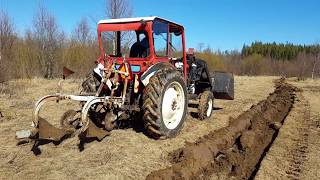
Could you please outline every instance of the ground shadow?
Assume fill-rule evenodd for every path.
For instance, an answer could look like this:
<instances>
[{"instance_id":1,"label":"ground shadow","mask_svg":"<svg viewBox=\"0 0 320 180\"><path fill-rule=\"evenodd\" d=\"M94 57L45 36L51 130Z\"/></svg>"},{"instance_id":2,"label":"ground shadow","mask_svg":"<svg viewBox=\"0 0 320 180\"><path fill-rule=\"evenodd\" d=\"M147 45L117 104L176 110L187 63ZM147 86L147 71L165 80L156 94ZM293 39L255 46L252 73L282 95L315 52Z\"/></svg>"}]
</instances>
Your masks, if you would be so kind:
<instances>
[{"instance_id":1,"label":"ground shadow","mask_svg":"<svg viewBox=\"0 0 320 180\"><path fill-rule=\"evenodd\" d=\"M224 108L218 107L214 107L213 110L222 110Z\"/></svg>"},{"instance_id":2,"label":"ground shadow","mask_svg":"<svg viewBox=\"0 0 320 180\"><path fill-rule=\"evenodd\" d=\"M34 143L31 149L31 151L32 151L34 155L39 156L37 155L41 155L42 152L41 151L40 146L45 145L51 143L52 143L57 146L58 145L62 143L65 139L70 138L70 135L66 135L64 136L58 141L49 140L45 139L38 139L34 140ZM18 143L17 145L19 145Z\"/></svg>"},{"instance_id":3,"label":"ground shadow","mask_svg":"<svg viewBox=\"0 0 320 180\"><path fill-rule=\"evenodd\" d=\"M80 144L79 142L78 147L78 148L81 153L85 148L85 144L92 143L90 142L96 141L101 142L102 140L97 139L99 138L93 137L87 137L83 135L79 135Z\"/></svg>"},{"instance_id":4,"label":"ground shadow","mask_svg":"<svg viewBox=\"0 0 320 180\"><path fill-rule=\"evenodd\" d=\"M135 132L139 133L141 132L145 133L144 128L144 126L141 115L139 113L135 113L129 116L123 117L123 119L119 119L117 122L115 129L128 129L132 128Z\"/></svg>"},{"instance_id":5,"label":"ground shadow","mask_svg":"<svg viewBox=\"0 0 320 180\"><path fill-rule=\"evenodd\" d=\"M191 117L195 118L195 119L199 118L198 113L192 112L188 113L192 116ZM224 108L218 107L213 107L213 111L221 110Z\"/></svg>"}]
</instances>

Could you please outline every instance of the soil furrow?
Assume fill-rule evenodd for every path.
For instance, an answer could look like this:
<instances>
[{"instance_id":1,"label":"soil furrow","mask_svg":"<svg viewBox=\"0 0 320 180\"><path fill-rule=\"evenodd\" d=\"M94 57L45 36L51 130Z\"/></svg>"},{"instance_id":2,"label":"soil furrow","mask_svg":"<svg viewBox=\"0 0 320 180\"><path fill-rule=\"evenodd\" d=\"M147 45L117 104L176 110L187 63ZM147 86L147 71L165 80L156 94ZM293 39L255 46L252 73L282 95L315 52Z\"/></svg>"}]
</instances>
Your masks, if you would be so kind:
<instances>
[{"instance_id":1,"label":"soil furrow","mask_svg":"<svg viewBox=\"0 0 320 180\"><path fill-rule=\"evenodd\" d=\"M239 116L235 119L231 119L227 127L214 131L199 139L194 143L189 143L183 148L176 151L171 155L172 161L172 166L165 169L154 171L147 176L147 179L194 179L221 178L225 179L229 178L244 179L253 178L260 162L275 138L279 129L290 110L294 102L296 88L283 82L278 82L275 91L265 100L261 101Z\"/></svg>"}]
</instances>

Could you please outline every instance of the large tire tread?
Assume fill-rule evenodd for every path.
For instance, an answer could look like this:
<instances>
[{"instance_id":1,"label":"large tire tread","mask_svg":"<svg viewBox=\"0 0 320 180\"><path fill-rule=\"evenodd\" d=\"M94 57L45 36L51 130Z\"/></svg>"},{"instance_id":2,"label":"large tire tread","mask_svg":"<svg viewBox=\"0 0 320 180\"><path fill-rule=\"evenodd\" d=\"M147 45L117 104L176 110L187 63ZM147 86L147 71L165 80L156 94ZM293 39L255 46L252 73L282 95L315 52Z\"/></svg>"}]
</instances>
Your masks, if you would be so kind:
<instances>
[{"instance_id":1,"label":"large tire tread","mask_svg":"<svg viewBox=\"0 0 320 180\"><path fill-rule=\"evenodd\" d=\"M199 100L199 104L198 111L199 109L198 117L200 120L204 120L210 118L212 113L212 111L209 117L207 117L207 115L208 103L209 99L212 99L212 106L214 102L213 97L213 93L210 91L203 91L205 92L201 93Z\"/></svg>"},{"instance_id":2,"label":"large tire tread","mask_svg":"<svg viewBox=\"0 0 320 180\"><path fill-rule=\"evenodd\" d=\"M168 131L164 130L161 120L161 111L160 113L161 105L161 97L166 84L170 79L178 77L181 78L181 73L176 70L171 65L167 65L169 66L158 71L155 75L150 78L149 83L145 88L143 94L142 116L147 134L153 138L158 139L163 139L173 137L179 132L182 127L179 127L176 129ZM185 94L185 98L187 98L187 94ZM185 118L185 115L182 117Z\"/></svg>"}]
</instances>

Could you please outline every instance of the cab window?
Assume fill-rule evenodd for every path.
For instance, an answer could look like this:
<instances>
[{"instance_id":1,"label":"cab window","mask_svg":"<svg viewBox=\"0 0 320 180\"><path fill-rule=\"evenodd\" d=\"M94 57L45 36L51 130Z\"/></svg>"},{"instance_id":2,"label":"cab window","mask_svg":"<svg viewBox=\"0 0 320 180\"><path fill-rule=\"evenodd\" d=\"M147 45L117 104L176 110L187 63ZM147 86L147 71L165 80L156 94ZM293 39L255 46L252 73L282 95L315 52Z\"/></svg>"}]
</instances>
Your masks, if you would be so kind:
<instances>
[{"instance_id":1,"label":"cab window","mask_svg":"<svg viewBox=\"0 0 320 180\"><path fill-rule=\"evenodd\" d=\"M183 52L182 35L182 31L177 31L173 32L170 32L170 36L169 49L169 57L179 58L183 57Z\"/></svg>"},{"instance_id":2,"label":"cab window","mask_svg":"<svg viewBox=\"0 0 320 180\"><path fill-rule=\"evenodd\" d=\"M153 26L153 33L154 47L155 53L157 57L167 57L168 55L168 23L159 21L154 21Z\"/></svg>"},{"instance_id":3,"label":"cab window","mask_svg":"<svg viewBox=\"0 0 320 180\"><path fill-rule=\"evenodd\" d=\"M146 31L121 31L115 32L111 31L107 31L105 32L101 32L102 46L103 49L106 55L108 55L116 57L121 57L123 56L133 58L145 58L150 55L149 54L149 40ZM116 47L120 47L119 51ZM119 42L118 37L120 37L120 41ZM117 33L119 33L119 36L117 36ZM121 44L118 46L117 43Z\"/></svg>"}]
</instances>

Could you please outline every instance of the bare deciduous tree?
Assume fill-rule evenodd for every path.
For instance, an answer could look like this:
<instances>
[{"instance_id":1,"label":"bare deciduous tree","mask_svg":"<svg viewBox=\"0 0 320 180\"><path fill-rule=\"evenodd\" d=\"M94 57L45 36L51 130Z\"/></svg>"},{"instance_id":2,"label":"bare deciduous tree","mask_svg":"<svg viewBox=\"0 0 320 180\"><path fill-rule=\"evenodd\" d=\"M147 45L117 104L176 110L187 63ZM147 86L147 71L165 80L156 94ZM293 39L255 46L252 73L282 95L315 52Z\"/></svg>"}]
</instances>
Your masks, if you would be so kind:
<instances>
[{"instance_id":1,"label":"bare deciduous tree","mask_svg":"<svg viewBox=\"0 0 320 180\"><path fill-rule=\"evenodd\" d=\"M91 69L94 64L94 60L99 56L99 50L97 41L93 35L93 34L89 25L87 18L82 18L77 24L72 32L70 41L67 41L64 51L62 60L63 62L64 63L60 65L66 66L77 72L79 74L86 74L93 69Z\"/></svg>"},{"instance_id":2,"label":"bare deciduous tree","mask_svg":"<svg viewBox=\"0 0 320 180\"><path fill-rule=\"evenodd\" d=\"M82 18L80 22L77 25L74 31L73 30L72 38L78 42L82 45L86 45L88 42L92 37L90 29L88 22L86 18Z\"/></svg>"},{"instance_id":3,"label":"bare deciduous tree","mask_svg":"<svg viewBox=\"0 0 320 180\"><path fill-rule=\"evenodd\" d=\"M16 34L14 28L13 22L12 21L7 13L7 12L0 10L0 77L1 79L0 80L2 81L6 78L5 75L8 75L4 71L9 69L6 67L4 66L8 66L9 61L13 58L13 54L12 47L16 38Z\"/></svg>"},{"instance_id":4,"label":"bare deciduous tree","mask_svg":"<svg viewBox=\"0 0 320 180\"><path fill-rule=\"evenodd\" d=\"M316 72L315 73L316 69L316 68L320 60L320 53L317 54L317 56L316 54L312 63L312 67L311 78L314 79L314 76Z\"/></svg>"},{"instance_id":5,"label":"bare deciduous tree","mask_svg":"<svg viewBox=\"0 0 320 180\"><path fill-rule=\"evenodd\" d=\"M129 1L130 0L106 0L106 16L111 19L123 18L127 18L132 16L133 9ZM123 44L130 44L133 38L131 33L127 32L122 32L120 38ZM115 50L117 45L116 44L116 33L112 33L114 34L108 34L111 36L109 37L113 43L113 53L116 54Z\"/></svg>"},{"instance_id":6,"label":"bare deciduous tree","mask_svg":"<svg viewBox=\"0 0 320 180\"><path fill-rule=\"evenodd\" d=\"M199 52L203 52L202 51L205 45L204 43L198 43L197 51L198 50Z\"/></svg>"},{"instance_id":7,"label":"bare deciduous tree","mask_svg":"<svg viewBox=\"0 0 320 180\"><path fill-rule=\"evenodd\" d=\"M63 33L59 31L59 29L54 16L48 12L46 8L44 6L40 5L37 13L34 17L33 22L34 29L33 31L33 35L36 39L39 52L39 56L38 59L42 67L42 72L44 73L44 77L47 78L52 78L53 76L53 71L55 63L56 58L55 56L61 42L61 39L63 39Z\"/></svg>"},{"instance_id":8,"label":"bare deciduous tree","mask_svg":"<svg viewBox=\"0 0 320 180\"><path fill-rule=\"evenodd\" d=\"M3 50L12 48L12 46L14 41L15 35L14 26L12 21L6 12L2 11L0 11L0 50L3 51Z\"/></svg>"},{"instance_id":9,"label":"bare deciduous tree","mask_svg":"<svg viewBox=\"0 0 320 180\"><path fill-rule=\"evenodd\" d=\"M118 18L122 18L131 17L132 15L132 7L129 1L127 0L106 0L106 13L107 17L113 19Z\"/></svg>"}]
</instances>

